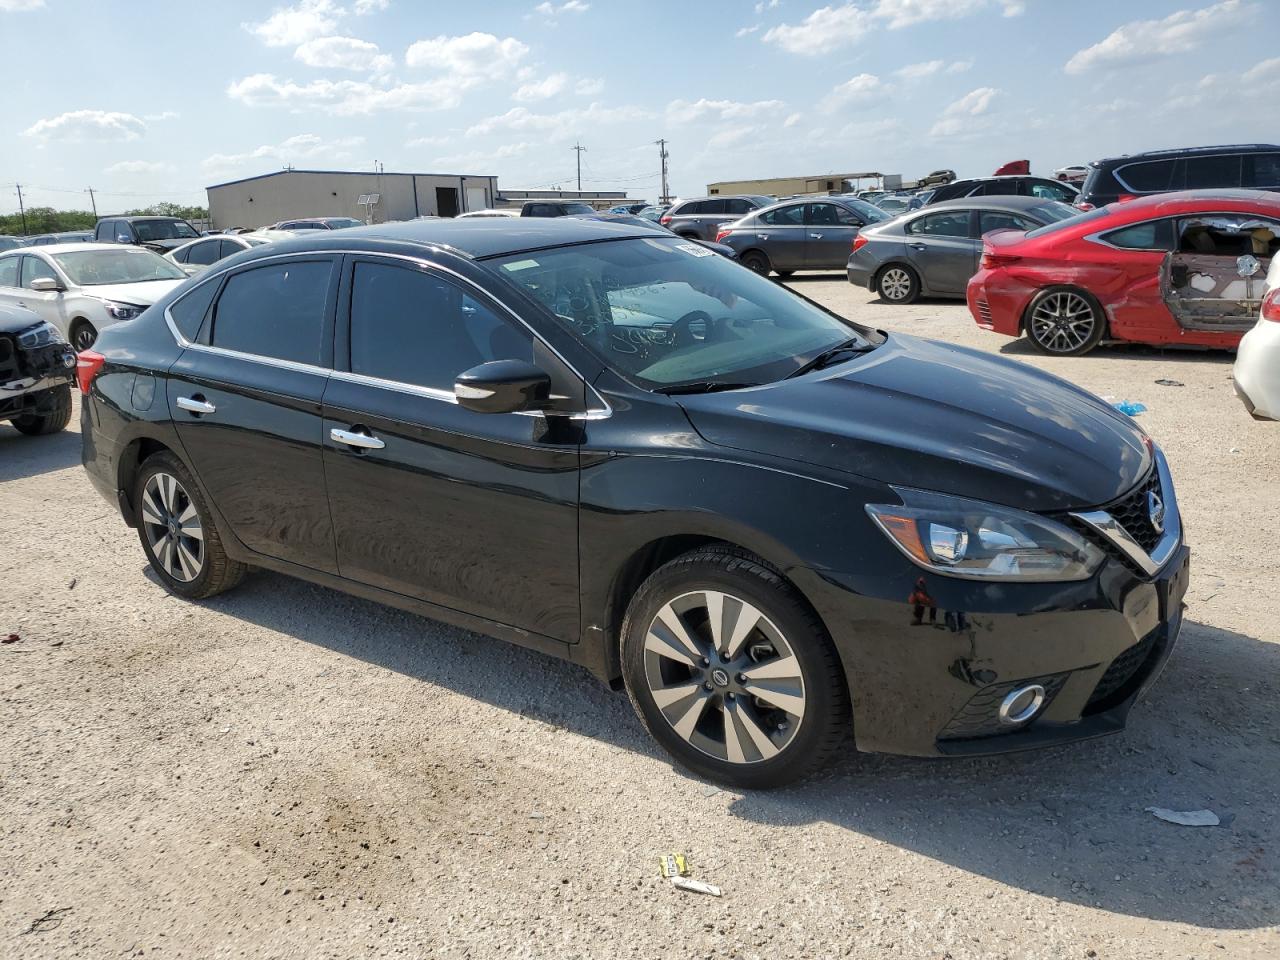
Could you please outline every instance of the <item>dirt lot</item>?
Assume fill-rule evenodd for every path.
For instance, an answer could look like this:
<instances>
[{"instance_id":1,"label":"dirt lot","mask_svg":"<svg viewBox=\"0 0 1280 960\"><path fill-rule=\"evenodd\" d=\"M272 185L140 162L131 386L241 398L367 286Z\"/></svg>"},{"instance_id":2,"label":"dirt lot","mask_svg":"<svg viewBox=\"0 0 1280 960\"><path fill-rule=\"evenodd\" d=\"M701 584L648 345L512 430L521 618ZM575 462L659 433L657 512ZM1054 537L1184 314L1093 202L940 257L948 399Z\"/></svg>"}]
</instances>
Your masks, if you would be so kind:
<instances>
[{"instance_id":1,"label":"dirt lot","mask_svg":"<svg viewBox=\"0 0 1280 960\"><path fill-rule=\"evenodd\" d=\"M23 637L0 652L0 957L615 957L1194 958L1280 956L1280 687L1279 426L1251 422L1232 393L1227 356L1107 348L1086 359L1051 361L974 327L962 305L941 302L889 309L833 277L797 278L795 287L859 320L1009 354L1072 379L1097 393L1146 403L1141 422L1168 451L1195 554L1187 625L1172 663L1121 737L1002 759L937 762L848 754L827 775L792 790L751 796L716 790L673 769L643 735L626 702L573 666L280 576L256 574L237 591L198 606L169 597L148 573L135 537L81 475L77 433L29 440L0 425L0 632ZM686 850L697 877L723 886L723 900L674 891L656 876L659 854ZM1187 829L1154 820L1145 806L1216 810L1223 826Z\"/></svg>"}]
</instances>

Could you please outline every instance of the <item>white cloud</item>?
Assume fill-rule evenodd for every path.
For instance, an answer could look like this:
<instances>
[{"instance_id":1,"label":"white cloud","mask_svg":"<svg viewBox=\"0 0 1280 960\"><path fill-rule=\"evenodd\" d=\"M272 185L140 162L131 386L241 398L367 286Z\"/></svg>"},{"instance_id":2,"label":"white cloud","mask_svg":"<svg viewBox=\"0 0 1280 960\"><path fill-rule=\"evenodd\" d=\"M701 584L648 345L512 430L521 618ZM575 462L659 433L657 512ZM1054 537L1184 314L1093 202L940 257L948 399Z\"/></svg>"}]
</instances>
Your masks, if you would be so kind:
<instances>
[{"instance_id":1,"label":"white cloud","mask_svg":"<svg viewBox=\"0 0 1280 960\"><path fill-rule=\"evenodd\" d=\"M939 59L906 65L894 71L895 75L907 81L913 81L922 80L940 73L955 74L969 70L973 65L973 60L955 61L949 64L944 60Z\"/></svg>"},{"instance_id":2,"label":"white cloud","mask_svg":"<svg viewBox=\"0 0 1280 960\"><path fill-rule=\"evenodd\" d=\"M951 136L963 132L975 132L978 128L972 121L988 112L992 102L1000 93L998 89L990 87L981 87L973 90L953 102L945 108L931 129L930 136Z\"/></svg>"},{"instance_id":3,"label":"white cloud","mask_svg":"<svg viewBox=\"0 0 1280 960\"><path fill-rule=\"evenodd\" d=\"M892 30L932 21L958 19L997 8L1006 16L1016 16L1025 11L1023 0L875 0L870 7L861 7L851 1L838 6L827 6L816 10L797 25L783 24L772 28L763 35L764 42L775 43L787 52L810 56L826 54L854 44L881 24Z\"/></svg>"},{"instance_id":4,"label":"white cloud","mask_svg":"<svg viewBox=\"0 0 1280 960\"><path fill-rule=\"evenodd\" d=\"M350 37L329 36L313 39L302 43L295 49L294 58L302 63L315 67L342 69L380 74L389 73L394 65L394 59L390 55L380 53L378 44Z\"/></svg>"},{"instance_id":5,"label":"white cloud","mask_svg":"<svg viewBox=\"0 0 1280 960\"><path fill-rule=\"evenodd\" d=\"M103 171L107 174L156 174L169 171L174 169L171 164L156 161L138 160L116 162Z\"/></svg>"},{"instance_id":6,"label":"white cloud","mask_svg":"<svg viewBox=\"0 0 1280 960\"><path fill-rule=\"evenodd\" d=\"M46 141L78 142L101 141L129 141L137 139L145 133L146 125L143 120L129 113L101 111L85 109L63 113L55 117L42 119L24 131L24 135Z\"/></svg>"},{"instance_id":7,"label":"white cloud","mask_svg":"<svg viewBox=\"0 0 1280 960\"><path fill-rule=\"evenodd\" d=\"M177 119L181 116L180 112L169 110L158 113L143 115L143 120L148 123L155 122L159 122Z\"/></svg>"},{"instance_id":8,"label":"white cloud","mask_svg":"<svg viewBox=\"0 0 1280 960\"><path fill-rule=\"evenodd\" d=\"M780 4L781 0L759 0L761 1L756 3L754 8L757 15L764 13L767 9L776 9Z\"/></svg>"},{"instance_id":9,"label":"white cloud","mask_svg":"<svg viewBox=\"0 0 1280 960\"><path fill-rule=\"evenodd\" d=\"M755 101L751 103L703 98L693 102L677 99L670 102L666 110L668 120L673 123L687 123L710 120L742 120L778 111L785 107L785 102L778 100Z\"/></svg>"},{"instance_id":10,"label":"white cloud","mask_svg":"<svg viewBox=\"0 0 1280 960\"><path fill-rule=\"evenodd\" d=\"M0 12L26 12L35 10L44 7L45 0L0 0Z\"/></svg>"},{"instance_id":11,"label":"white cloud","mask_svg":"<svg viewBox=\"0 0 1280 960\"><path fill-rule=\"evenodd\" d=\"M829 109L835 109L850 104L870 102L884 96L888 89L877 76L867 73L862 73L836 86L826 100L825 106Z\"/></svg>"},{"instance_id":12,"label":"white cloud","mask_svg":"<svg viewBox=\"0 0 1280 960\"><path fill-rule=\"evenodd\" d=\"M467 77L481 76L493 78L510 73L528 53L529 46L512 37L501 39L489 33L474 32L467 35L454 37L440 36L415 42L406 50L405 61L408 66L418 68L430 68Z\"/></svg>"},{"instance_id":13,"label":"white cloud","mask_svg":"<svg viewBox=\"0 0 1280 960\"><path fill-rule=\"evenodd\" d=\"M974 62L971 58L967 60L956 61L949 65L946 72L949 74L956 74L967 71L973 67Z\"/></svg>"},{"instance_id":14,"label":"white cloud","mask_svg":"<svg viewBox=\"0 0 1280 960\"><path fill-rule=\"evenodd\" d=\"M522 84L513 94L515 100L523 102L530 102L550 98L564 91L568 85L570 79L566 73L560 72L551 74L539 81L533 81Z\"/></svg>"},{"instance_id":15,"label":"white cloud","mask_svg":"<svg viewBox=\"0 0 1280 960\"><path fill-rule=\"evenodd\" d=\"M515 107L503 114L487 118L469 127L466 132L467 136L479 136L506 130L520 131L525 130L545 132L554 137L565 138L574 136L584 128L613 123L631 122L651 117L648 112L634 107L607 107L594 102L584 109L568 109L551 114L537 114L524 107Z\"/></svg>"},{"instance_id":16,"label":"white cloud","mask_svg":"<svg viewBox=\"0 0 1280 960\"><path fill-rule=\"evenodd\" d=\"M242 27L257 37L268 46L295 46L315 38L331 34L345 11L330 0L300 0L294 6L278 8L264 21L256 23L242 23Z\"/></svg>"},{"instance_id":17,"label":"white cloud","mask_svg":"<svg viewBox=\"0 0 1280 960\"><path fill-rule=\"evenodd\" d=\"M355 0L354 11L357 15L367 15L386 10L390 4L390 0Z\"/></svg>"},{"instance_id":18,"label":"white cloud","mask_svg":"<svg viewBox=\"0 0 1280 960\"><path fill-rule=\"evenodd\" d=\"M1063 69L1069 74L1080 74L1099 67L1122 67L1195 50L1211 34L1233 29L1252 16L1258 7L1236 0L1224 1L1198 10L1179 10L1160 20L1140 20L1124 24L1098 43L1079 51L1070 58Z\"/></svg>"},{"instance_id":19,"label":"white cloud","mask_svg":"<svg viewBox=\"0 0 1280 960\"><path fill-rule=\"evenodd\" d=\"M553 18L564 13L585 13L590 7L590 3L579 0L568 0L559 4L548 2L539 3L534 9L535 13L547 18Z\"/></svg>"},{"instance_id":20,"label":"white cloud","mask_svg":"<svg viewBox=\"0 0 1280 960\"><path fill-rule=\"evenodd\" d=\"M790 128L796 126L803 118L803 114L798 112L789 115L783 123L783 128Z\"/></svg>"},{"instance_id":21,"label":"white cloud","mask_svg":"<svg viewBox=\"0 0 1280 960\"><path fill-rule=\"evenodd\" d=\"M576 94L583 96L593 96L598 94L603 91L606 82L601 78L583 78L576 82L574 90Z\"/></svg>"},{"instance_id":22,"label":"white cloud","mask_svg":"<svg viewBox=\"0 0 1280 960\"><path fill-rule=\"evenodd\" d=\"M735 32L735 37L740 38L747 36L756 32L760 29L760 25L751 25L753 26L742 27Z\"/></svg>"},{"instance_id":23,"label":"white cloud","mask_svg":"<svg viewBox=\"0 0 1280 960\"><path fill-rule=\"evenodd\" d=\"M202 167L207 171L238 167L257 160L272 160L285 163L321 157L338 160L349 156L349 150L364 144L364 137L356 136L327 141L315 134L301 134L289 138L278 144L262 145L252 150L236 154L214 154L202 161Z\"/></svg>"},{"instance_id":24,"label":"white cloud","mask_svg":"<svg viewBox=\"0 0 1280 960\"><path fill-rule=\"evenodd\" d=\"M404 144L408 148L416 148L430 146L435 146L451 142L456 138L443 136L424 136L409 140Z\"/></svg>"},{"instance_id":25,"label":"white cloud","mask_svg":"<svg viewBox=\"0 0 1280 960\"><path fill-rule=\"evenodd\" d=\"M285 107L296 112L308 109L324 109L338 115L369 114L385 110L444 110L458 106L465 91L479 82L474 78L452 76L421 83L391 85L387 86L352 80L333 81L322 79L304 83L280 79L272 74L256 74L231 83L226 90L230 97L252 107Z\"/></svg>"}]
</instances>

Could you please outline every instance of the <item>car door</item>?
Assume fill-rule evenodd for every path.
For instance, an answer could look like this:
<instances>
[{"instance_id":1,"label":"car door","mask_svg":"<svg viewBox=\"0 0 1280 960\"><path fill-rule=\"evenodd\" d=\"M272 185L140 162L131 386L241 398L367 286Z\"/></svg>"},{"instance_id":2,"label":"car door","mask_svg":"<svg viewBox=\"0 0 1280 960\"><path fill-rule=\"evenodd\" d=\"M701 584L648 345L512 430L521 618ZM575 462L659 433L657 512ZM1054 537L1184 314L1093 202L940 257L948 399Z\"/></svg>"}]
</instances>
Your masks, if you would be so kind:
<instances>
[{"instance_id":1,"label":"car door","mask_svg":"<svg viewBox=\"0 0 1280 960\"><path fill-rule=\"evenodd\" d=\"M66 314L64 293L60 290L50 291L39 291L31 289L32 282L38 279L53 279L65 288L66 282L51 265L40 256L29 254L22 257L19 270L21 290L15 301L16 305L30 310L59 329L63 336L69 338L69 319Z\"/></svg>"},{"instance_id":2,"label":"car door","mask_svg":"<svg viewBox=\"0 0 1280 960\"><path fill-rule=\"evenodd\" d=\"M852 249L852 244L860 229L861 221L846 208L838 204L827 202L814 202L805 205L806 242L804 256L805 267L812 269L843 269L847 265Z\"/></svg>"},{"instance_id":3,"label":"car door","mask_svg":"<svg viewBox=\"0 0 1280 960\"><path fill-rule=\"evenodd\" d=\"M982 241L976 236L975 211L967 209L947 209L923 215L905 224L907 255L928 292L957 294L965 291L968 281L976 271Z\"/></svg>"},{"instance_id":4,"label":"car door","mask_svg":"<svg viewBox=\"0 0 1280 960\"><path fill-rule=\"evenodd\" d=\"M1099 292L1107 296L1110 328L1118 334L1140 330L1167 328L1175 322L1163 299L1161 289L1161 269L1167 254L1177 248L1174 220L1167 218L1156 218L1134 223L1086 238L1111 248L1102 259L1105 264L1105 272L1097 281L1105 287Z\"/></svg>"},{"instance_id":5,"label":"car door","mask_svg":"<svg viewBox=\"0 0 1280 960\"><path fill-rule=\"evenodd\" d=\"M337 573L332 524L323 473L321 399L332 368L332 311L336 299L340 257L301 254L256 262L213 282L222 284L216 299L196 325L198 333L168 372L167 395L170 414L189 461L206 493L235 536L248 548L263 555L329 573ZM192 293L207 293L206 285L196 285ZM170 312L181 313L181 299Z\"/></svg>"},{"instance_id":6,"label":"car door","mask_svg":"<svg viewBox=\"0 0 1280 960\"><path fill-rule=\"evenodd\" d=\"M807 228L804 223L804 203L794 203L770 209L758 215L754 238L748 238L748 244L764 251L775 270L793 270L802 268L805 263L806 237Z\"/></svg>"},{"instance_id":7,"label":"car door","mask_svg":"<svg viewBox=\"0 0 1280 960\"><path fill-rule=\"evenodd\" d=\"M468 282L417 261L353 255L349 269L349 307L339 320L338 367L324 397L325 465L341 575L346 578L572 643L578 632L578 430L561 416L475 413L455 403L452 384L459 373L493 359L533 361L553 375L553 395L584 397L585 385L497 303Z\"/></svg>"},{"instance_id":8,"label":"car door","mask_svg":"<svg viewBox=\"0 0 1280 960\"><path fill-rule=\"evenodd\" d=\"M10 255L8 256L0 256L0 304L15 306L22 300L22 292L19 278L22 255Z\"/></svg>"}]
</instances>

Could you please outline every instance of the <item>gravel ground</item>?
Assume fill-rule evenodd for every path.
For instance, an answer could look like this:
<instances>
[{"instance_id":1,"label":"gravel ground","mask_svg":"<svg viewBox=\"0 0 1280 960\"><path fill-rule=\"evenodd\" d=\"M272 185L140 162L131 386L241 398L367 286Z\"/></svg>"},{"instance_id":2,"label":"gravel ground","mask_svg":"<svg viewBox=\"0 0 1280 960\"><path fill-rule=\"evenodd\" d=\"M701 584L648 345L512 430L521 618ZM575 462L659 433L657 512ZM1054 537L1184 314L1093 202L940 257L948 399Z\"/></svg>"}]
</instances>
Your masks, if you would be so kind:
<instances>
[{"instance_id":1,"label":"gravel ground","mask_svg":"<svg viewBox=\"0 0 1280 960\"><path fill-rule=\"evenodd\" d=\"M623 695L608 692L575 666L277 575L255 574L236 592L196 605L169 597L149 574L134 535L82 477L77 433L29 440L0 425L0 632L22 635L0 652L0 957L610 957L1199 958L1280 956L1278 861L1280 591L1276 473L1280 426L1251 422L1232 393L1226 355L1105 348L1084 359L1048 360L974 326L961 304L936 302L889 309L832 276L795 278L801 291L863 322L1002 352L1072 379L1097 393L1146 403L1141 422L1169 453L1194 551L1188 620L1178 651L1123 735L1082 745L996 759L931 761L848 754L820 778L783 792L744 795L716 789L674 770L643 735ZM696 877L722 886L722 900L675 891L656 875L660 853L685 850ZM1145 806L1216 810L1223 826L1187 829L1154 820Z\"/></svg>"}]
</instances>

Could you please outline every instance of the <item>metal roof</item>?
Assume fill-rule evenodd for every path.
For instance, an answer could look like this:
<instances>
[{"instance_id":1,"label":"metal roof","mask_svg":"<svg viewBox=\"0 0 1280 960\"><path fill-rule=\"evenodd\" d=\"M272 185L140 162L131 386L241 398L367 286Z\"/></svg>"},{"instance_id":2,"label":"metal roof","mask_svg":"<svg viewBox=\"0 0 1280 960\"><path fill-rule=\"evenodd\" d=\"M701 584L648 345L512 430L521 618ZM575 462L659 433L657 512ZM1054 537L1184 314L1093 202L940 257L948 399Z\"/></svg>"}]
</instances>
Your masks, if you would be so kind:
<instances>
[{"instance_id":1,"label":"metal roof","mask_svg":"<svg viewBox=\"0 0 1280 960\"><path fill-rule=\"evenodd\" d=\"M368 171L298 169L292 168L238 179L207 186L207 190L288 174L332 175L349 176L374 177L384 176L431 177L458 179L477 179L496 180L496 176L486 175L446 173Z\"/></svg>"}]
</instances>

